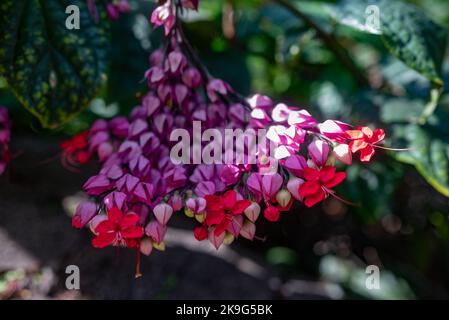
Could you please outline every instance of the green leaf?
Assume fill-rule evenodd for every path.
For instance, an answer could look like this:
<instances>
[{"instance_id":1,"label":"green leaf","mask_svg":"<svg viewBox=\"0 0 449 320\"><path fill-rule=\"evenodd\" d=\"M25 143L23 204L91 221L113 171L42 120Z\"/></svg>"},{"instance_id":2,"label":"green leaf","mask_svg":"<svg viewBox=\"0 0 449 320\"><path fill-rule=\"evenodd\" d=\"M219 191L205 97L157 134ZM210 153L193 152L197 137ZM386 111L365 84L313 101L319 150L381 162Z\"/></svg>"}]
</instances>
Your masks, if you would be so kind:
<instances>
[{"instance_id":1,"label":"green leaf","mask_svg":"<svg viewBox=\"0 0 449 320\"><path fill-rule=\"evenodd\" d=\"M10 86L24 107L39 119L44 127L53 128L67 121L87 106L89 102L99 91L106 79L105 72L105 58L107 42L107 24L104 13L99 24L95 24L89 15L86 2L82 0L31 0L25 1L3 0L0 6L0 15L2 19L0 26L0 72L7 80ZM67 29L65 23L68 16L65 12L68 5L78 5L80 12L80 29Z\"/></svg>"},{"instance_id":2,"label":"green leaf","mask_svg":"<svg viewBox=\"0 0 449 320\"><path fill-rule=\"evenodd\" d=\"M390 52L410 67L418 71L438 86L442 86L443 82L441 72L441 67L447 43L447 30L434 22L419 8L413 5L399 1L385 0L346 0L341 2L338 6L330 7L332 14L337 21L343 24L361 31L380 35L385 45ZM378 29L375 24L370 23L373 12L368 9L370 5L374 5L378 8L380 27Z\"/></svg>"},{"instance_id":3,"label":"green leaf","mask_svg":"<svg viewBox=\"0 0 449 320\"><path fill-rule=\"evenodd\" d=\"M392 127L393 131L392 141L389 143L395 147L400 146L410 148L410 151L393 152L392 155L399 161L413 165L426 180L430 184L438 191L449 198L449 137L448 132L437 125L431 125L421 126L417 124L402 125L398 124Z\"/></svg>"}]
</instances>

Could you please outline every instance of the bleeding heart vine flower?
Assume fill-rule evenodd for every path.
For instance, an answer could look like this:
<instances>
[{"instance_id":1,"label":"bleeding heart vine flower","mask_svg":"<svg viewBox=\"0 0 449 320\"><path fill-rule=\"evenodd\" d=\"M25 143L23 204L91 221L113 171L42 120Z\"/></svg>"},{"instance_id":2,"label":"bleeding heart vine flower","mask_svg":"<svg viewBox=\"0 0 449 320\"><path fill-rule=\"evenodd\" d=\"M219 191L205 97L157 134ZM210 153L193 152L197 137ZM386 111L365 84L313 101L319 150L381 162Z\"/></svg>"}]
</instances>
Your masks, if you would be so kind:
<instances>
[{"instance_id":1,"label":"bleeding heart vine flower","mask_svg":"<svg viewBox=\"0 0 449 320\"><path fill-rule=\"evenodd\" d=\"M361 127L357 130L347 130L346 134L350 140L349 147L352 153L360 152L360 159L362 162L366 162L370 161L375 152L375 148L377 144L384 140L385 136L384 130L380 129L371 130L369 127Z\"/></svg>"},{"instance_id":2,"label":"bleeding heart vine flower","mask_svg":"<svg viewBox=\"0 0 449 320\"><path fill-rule=\"evenodd\" d=\"M326 166L320 169L310 168L305 168L303 172L303 177L305 182L300 185L299 190L299 195L304 198L304 203L307 207L311 207L324 199L329 195L334 195L334 191L332 189L342 182L345 179L346 175L344 172L336 172L336 168L331 166Z\"/></svg>"},{"instance_id":3,"label":"bleeding heart vine flower","mask_svg":"<svg viewBox=\"0 0 449 320\"><path fill-rule=\"evenodd\" d=\"M243 213L245 209L251 205L251 202L248 200L237 200L237 193L233 190L229 190L221 196L211 195L206 196L206 215L205 224L209 227L215 226L214 232L215 236L220 236L231 224L234 220L234 217Z\"/></svg>"},{"instance_id":4,"label":"bleeding heart vine flower","mask_svg":"<svg viewBox=\"0 0 449 320\"><path fill-rule=\"evenodd\" d=\"M190 0L173 1L161 0L151 16L151 22L156 26L164 26L167 41L150 55L148 68L144 74L148 88L139 105L134 108L128 117L119 116L107 121L101 119L94 122L90 129L61 144L65 161L71 164L82 164L96 155L101 165L99 172L87 180L82 189L92 198L78 205L72 224L77 228L89 225L95 236L92 243L96 247L117 246L137 249L147 256L154 250L165 250L164 238L169 231L168 224L179 211L199 224L192 233L199 242L207 240L217 249L223 244L228 245L238 238L257 239L257 222L261 215L268 221L275 222L282 218L282 212L288 212L295 202L310 207L331 196L343 201L334 190L346 177L345 173L335 171L334 159L349 165L352 161L352 153L360 151L362 163L370 160L378 143L384 139L383 129L372 131L365 127L353 131L351 125L335 120L317 121L306 109L280 103L275 105L271 98L258 93L247 99L243 98L225 81L212 77L193 51L176 19L181 10L198 8L198 1ZM258 146L257 150L246 149L244 156L257 155L256 163L240 163L235 155L227 162L203 162L196 156L203 154L197 150L183 156L185 162L175 163L171 156L175 147L169 136L179 128L191 134L193 122L200 122L202 134L212 128L224 133L226 129L265 129L267 142ZM213 152L217 156L225 156L227 145ZM200 147L207 147L203 140Z\"/></svg>"}]
</instances>

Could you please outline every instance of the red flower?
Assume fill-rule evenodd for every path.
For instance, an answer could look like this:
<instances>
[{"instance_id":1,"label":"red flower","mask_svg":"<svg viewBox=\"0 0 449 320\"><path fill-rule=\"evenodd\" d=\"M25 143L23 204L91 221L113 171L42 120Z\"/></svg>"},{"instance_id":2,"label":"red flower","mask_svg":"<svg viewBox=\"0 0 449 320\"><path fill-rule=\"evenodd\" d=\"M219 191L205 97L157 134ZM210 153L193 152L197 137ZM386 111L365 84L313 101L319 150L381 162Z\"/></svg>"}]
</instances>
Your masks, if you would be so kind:
<instances>
[{"instance_id":1,"label":"red flower","mask_svg":"<svg viewBox=\"0 0 449 320\"><path fill-rule=\"evenodd\" d=\"M91 152L87 151L88 145L88 139L89 131L85 131L76 135L70 139L64 141L59 145L63 150L63 161L65 161L69 164L84 164L88 162L91 156Z\"/></svg>"},{"instance_id":2,"label":"red flower","mask_svg":"<svg viewBox=\"0 0 449 320\"><path fill-rule=\"evenodd\" d=\"M140 218L137 214L133 213L123 214L118 208L114 207L108 211L108 219L103 221L97 225L94 231L97 235L92 241L92 245L97 248L103 248L110 245L117 246L123 245L129 248L135 247L138 245L138 241L144 234L143 227L137 225Z\"/></svg>"},{"instance_id":3,"label":"red flower","mask_svg":"<svg viewBox=\"0 0 449 320\"><path fill-rule=\"evenodd\" d=\"M349 144L349 147L352 153L360 151L360 160L363 162L368 162L374 154L375 152L374 148L376 144L382 141L385 137L384 130L380 129L376 129L373 131L368 127L361 127L356 130L348 130L345 132L347 136L351 141Z\"/></svg>"},{"instance_id":4,"label":"red flower","mask_svg":"<svg viewBox=\"0 0 449 320\"><path fill-rule=\"evenodd\" d=\"M205 196L206 202L206 214L207 212L205 223L208 226L216 225L214 233L217 236L221 235L228 227L234 216L242 214L247 207L251 205L251 201L247 200L241 200L237 201L237 193L233 190L229 190L221 196L211 195Z\"/></svg>"},{"instance_id":5,"label":"red flower","mask_svg":"<svg viewBox=\"0 0 449 320\"><path fill-rule=\"evenodd\" d=\"M305 168L303 172L304 178L306 180L299 188L299 192L300 196L305 198L304 202L307 207L311 207L324 199L330 194L334 194L334 191L330 189L341 183L345 179L346 175L344 172L336 172L336 168L331 166L326 166L320 169L309 168Z\"/></svg>"}]
</instances>

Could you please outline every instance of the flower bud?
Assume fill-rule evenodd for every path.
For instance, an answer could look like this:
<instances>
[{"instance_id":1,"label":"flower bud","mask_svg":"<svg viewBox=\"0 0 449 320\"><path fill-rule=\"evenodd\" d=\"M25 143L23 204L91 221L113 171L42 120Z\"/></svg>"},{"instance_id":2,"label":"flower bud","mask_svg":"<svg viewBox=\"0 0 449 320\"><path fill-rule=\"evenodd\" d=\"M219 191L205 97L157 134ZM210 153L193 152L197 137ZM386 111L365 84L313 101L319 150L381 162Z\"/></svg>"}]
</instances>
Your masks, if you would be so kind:
<instances>
[{"instance_id":1,"label":"flower bud","mask_svg":"<svg viewBox=\"0 0 449 320\"><path fill-rule=\"evenodd\" d=\"M167 230L167 226L165 225L160 224L157 220L153 220L146 226L145 230L145 234L147 235L153 240L157 243L161 243L165 235ZM154 248L154 244L153 242L153 246Z\"/></svg>"},{"instance_id":2,"label":"flower bud","mask_svg":"<svg viewBox=\"0 0 449 320\"><path fill-rule=\"evenodd\" d=\"M293 177L291 178L290 178L287 184L287 189L294 198L300 201L302 201L302 198L299 193L299 188L304 182L304 180L299 178Z\"/></svg>"},{"instance_id":3,"label":"flower bud","mask_svg":"<svg viewBox=\"0 0 449 320\"><path fill-rule=\"evenodd\" d=\"M252 222L255 222L259 216L261 209L261 208L258 203L254 202L252 202L250 206L247 207L244 211L244 213L248 219Z\"/></svg>"},{"instance_id":4,"label":"flower bud","mask_svg":"<svg viewBox=\"0 0 449 320\"><path fill-rule=\"evenodd\" d=\"M235 239L235 238L231 233L227 233L226 231L225 237L223 241L223 244L228 245L232 244Z\"/></svg>"},{"instance_id":5,"label":"flower bud","mask_svg":"<svg viewBox=\"0 0 449 320\"><path fill-rule=\"evenodd\" d=\"M326 164L328 158L329 150L329 145L321 140L315 139L308 147L308 151L309 155L313 161L317 166L322 166Z\"/></svg>"},{"instance_id":6,"label":"flower bud","mask_svg":"<svg viewBox=\"0 0 449 320\"><path fill-rule=\"evenodd\" d=\"M168 221L171 217L173 213L173 208L169 205L165 203L161 203L157 205L156 205L153 211L154 214L159 223L163 225L166 225Z\"/></svg>"},{"instance_id":7,"label":"flower bud","mask_svg":"<svg viewBox=\"0 0 449 320\"><path fill-rule=\"evenodd\" d=\"M140 252L145 255L148 256L151 254L153 247L151 239L148 238L144 238L140 243Z\"/></svg>"},{"instance_id":8,"label":"flower bud","mask_svg":"<svg viewBox=\"0 0 449 320\"><path fill-rule=\"evenodd\" d=\"M213 227L209 232L208 239L209 237L209 240L216 249L218 250L219 246L220 247L224 240L225 234L225 232L222 232L219 236L215 235L215 227Z\"/></svg>"},{"instance_id":9,"label":"flower bud","mask_svg":"<svg viewBox=\"0 0 449 320\"><path fill-rule=\"evenodd\" d=\"M165 251L166 247L165 243L163 242L158 243L154 241L152 243L153 248L160 251Z\"/></svg>"},{"instance_id":10,"label":"flower bud","mask_svg":"<svg viewBox=\"0 0 449 320\"><path fill-rule=\"evenodd\" d=\"M280 216L280 212L276 207L272 206L268 206L264 211L264 215L267 220L273 222L274 222L278 221Z\"/></svg>"},{"instance_id":11,"label":"flower bud","mask_svg":"<svg viewBox=\"0 0 449 320\"><path fill-rule=\"evenodd\" d=\"M178 211L182 209L183 205L182 197L179 194L175 194L170 198L169 203L172 207L174 211Z\"/></svg>"},{"instance_id":12,"label":"flower bud","mask_svg":"<svg viewBox=\"0 0 449 320\"><path fill-rule=\"evenodd\" d=\"M199 223L203 223L205 219L205 215L204 213L202 214L195 214L195 218Z\"/></svg>"},{"instance_id":13,"label":"flower bud","mask_svg":"<svg viewBox=\"0 0 449 320\"><path fill-rule=\"evenodd\" d=\"M255 235L256 228L255 224L250 221L245 221L240 231L240 235L245 238L252 241Z\"/></svg>"},{"instance_id":14,"label":"flower bud","mask_svg":"<svg viewBox=\"0 0 449 320\"><path fill-rule=\"evenodd\" d=\"M192 218L195 216L194 212L187 207L185 207L184 212L187 217Z\"/></svg>"},{"instance_id":15,"label":"flower bud","mask_svg":"<svg viewBox=\"0 0 449 320\"><path fill-rule=\"evenodd\" d=\"M197 226L194 230L194 234L195 238L199 241L205 240L208 236L208 231L206 227L202 226L198 227Z\"/></svg>"},{"instance_id":16,"label":"flower bud","mask_svg":"<svg viewBox=\"0 0 449 320\"><path fill-rule=\"evenodd\" d=\"M282 208L283 207L287 207L290 202L292 197L291 196L290 192L284 189L283 189L279 191L276 196L276 200Z\"/></svg>"}]
</instances>

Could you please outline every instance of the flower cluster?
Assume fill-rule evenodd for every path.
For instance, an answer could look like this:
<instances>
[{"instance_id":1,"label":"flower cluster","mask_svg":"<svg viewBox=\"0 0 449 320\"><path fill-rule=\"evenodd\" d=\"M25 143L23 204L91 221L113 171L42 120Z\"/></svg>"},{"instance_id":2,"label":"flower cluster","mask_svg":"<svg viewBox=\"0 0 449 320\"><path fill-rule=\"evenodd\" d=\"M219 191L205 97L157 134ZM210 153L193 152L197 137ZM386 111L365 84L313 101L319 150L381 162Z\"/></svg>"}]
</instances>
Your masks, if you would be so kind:
<instances>
[{"instance_id":1,"label":"flower cluster","mask_svg":"<svg viewBox=\"0 0 449 320\"><path fill-rule=\"evenodd\" d=\"M0 175L2 175L6 169L7 166L11 159L11 156L8 145L9 145L11 132L11 122L6 108L0 106Z\"/></svg>"},{"instance_id":2,"label":"flower cluster","mask_svg":"<svg viewBox=\"0 0 449 320\"><path fill-rule=\"evenodd\" d=\"M241 98L226 81L211 77L196 56L184 36L180 25L175 23L176 13L180 8L197 9L198 1L167 1L160 1L150 20L157 26L164 25L167 41L163 47L153 52L149 58L150 67L145 73L148 91L128 117L117 117L109 121L98 119L89 130L63 143L64 157L71 163L83 164L93 155L97 155L101 165L99 173L88 180L83 187L92 200L80 203L72 220L73 227L80 228L89 225L96 237L92 241L93 246L100 248L110 245L139 249L139 253L150 254L153 248L163 250L167 225L174 213L183 211L186 216L195 219L199 224L194 231L195 238L200 241L208 239L217 249L223 244L230 244L239 236L252 240L256 234L256 224L261 212L268 221L279 221L282 212L287 212L295 200L310 208L331 195L339 199L334 189L345 179L345 172L336 172L335 161L350 165L354 153L360 152L360 161L370 161L377 145L384 139L384 132L379 129L373 131L367 127L355 128L349 124L334 120L320 122L304 109L283 104L274 104L269 97L257 94L248 99ZM266 129L269 143L258 151L256 164L229 163L197 164L174 164L169 155L174 143L168 139L172 130L181 128L192 131L192 121L201 121L202 129ZM272 159L279 163L273 173Z\"/></svg>"}]
</instances>

